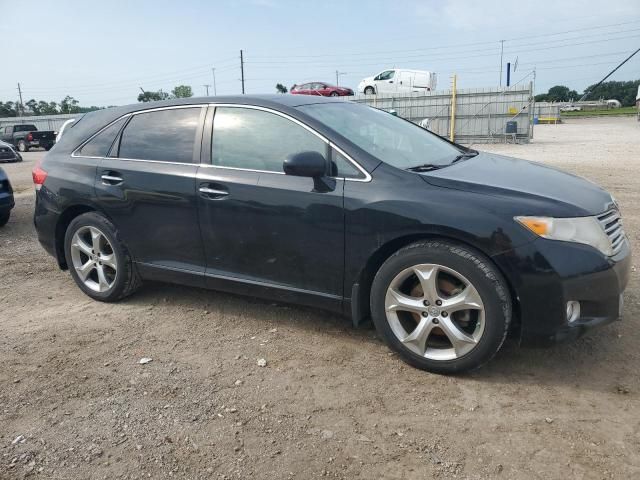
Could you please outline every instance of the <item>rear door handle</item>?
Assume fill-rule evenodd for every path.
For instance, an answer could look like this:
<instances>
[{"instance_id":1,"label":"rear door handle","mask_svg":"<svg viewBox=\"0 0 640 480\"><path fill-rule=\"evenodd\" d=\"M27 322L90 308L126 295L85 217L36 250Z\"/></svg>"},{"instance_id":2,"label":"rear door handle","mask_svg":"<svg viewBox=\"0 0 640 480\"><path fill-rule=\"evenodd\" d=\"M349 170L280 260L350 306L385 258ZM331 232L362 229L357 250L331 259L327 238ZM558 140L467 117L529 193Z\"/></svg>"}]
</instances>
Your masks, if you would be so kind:
<instances>
[{"instance_id":1,"label":"rear door handle","mask_svg":"<svg viewBox=\"0 0 640 480\"><path fill-rule=\"evenodd\" d=\"M213 188L205 186L200 186L199 191L202 196L206 198L213 199L224 197L229 195L229 192L225 190Z\"/></svg>"},{"instance_id":2,"label":"rear door handle","mask_svg":"<svg viewBox=\"0 0 640 480\"><path fill-rule=\"evenodd\" d=\"M119 177L117 173L113 172L106 172L108 173L104 173L101 177L102 181L103 184L108 185L118 185L122 183L123 183L123 178Z\"/></svg>"}]
</instances>

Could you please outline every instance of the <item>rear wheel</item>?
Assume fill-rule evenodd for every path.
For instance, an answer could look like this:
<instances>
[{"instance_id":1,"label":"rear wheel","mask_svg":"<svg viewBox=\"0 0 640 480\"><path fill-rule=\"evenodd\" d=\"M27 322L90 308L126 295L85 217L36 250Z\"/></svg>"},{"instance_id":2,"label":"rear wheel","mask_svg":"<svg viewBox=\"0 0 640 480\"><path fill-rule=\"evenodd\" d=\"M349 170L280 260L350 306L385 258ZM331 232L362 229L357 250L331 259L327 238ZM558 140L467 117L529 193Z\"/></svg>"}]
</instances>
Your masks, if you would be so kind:
<instances>
[{"instance_id":1,"label":"rear wheel","mask_svg":"<svg viewBox=\"0 0 640 480\"><path fill-rule=\"evenodd\" d=\"M374 323L388 345L408 363L418 368L437 373L455 373L479 368L496 354L506 337L511 317L511 303L506 284L497 270L480 254L468 248L451 243L438 241L414 243L398 251L383 264L373 282L371 294L371 307Z\"/></svg>"},{"instance_id":2,"label":"rear wheel","mask_svg":"<svg viewBox=\"0 0 640 480\"><path fill-rule=\"evenodd\" d=\"M375 94L375 89L373 87L369 86L364 89L364 93L367 95L371 95Z\"/></svg>"},{"instance_id":3,"label":"rear wheel","mask_svg":"<svg viewBox=\"0 0 640 480\"><path fill-rule=\"evenodd\" d=\"M126 247L120 238L116 229L108 219L96 212L89 212L79 216L72 220L65 234L65 253L70 272L73 278L82 291L95 300L110 302L116 301L133 293L141 284L131 257Z\"/></svg>"},{"instance_id":4,"label":"rear wheel","mask_svg":"<svg viewBox=\"0 0 640 480\"><path fill-rule=\"evenodd\" d=\"M17 144L17 147L20 152L28 152L29 148L25 141L23 140L19 140Z\"/></svg>"}]
</instances>

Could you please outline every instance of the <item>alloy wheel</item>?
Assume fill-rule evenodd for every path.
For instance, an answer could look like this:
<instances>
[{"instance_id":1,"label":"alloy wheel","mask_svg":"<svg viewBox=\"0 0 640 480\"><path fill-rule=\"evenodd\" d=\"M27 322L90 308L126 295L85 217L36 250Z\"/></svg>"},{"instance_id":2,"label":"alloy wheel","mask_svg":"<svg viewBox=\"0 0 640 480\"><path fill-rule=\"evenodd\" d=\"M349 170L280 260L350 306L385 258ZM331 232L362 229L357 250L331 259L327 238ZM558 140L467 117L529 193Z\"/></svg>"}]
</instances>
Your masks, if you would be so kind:
<instances>
[{"instance_id":1,"label":"alloy wheel","mask_svg":"<svg viewBox=\"0 0 640 480\"><path fill-rule=\"evenodd\" d=\"M85 226L78 229L73 235L70 248L73 266L80 280L90 289L96 292L104 292L108 290L114 285L117 274L117 262L116 255L108 239L98 228L91 226Z\"/></svg>"},{"instance_id":2,"label":"alloy wheel","mask_svg":"<svg viewBox=\"0 0 640 480\"><path fill-rule=\"evenodd\" d=\"M394 334L403 345L412 352L431 360L443 361L457 359L471 352L477 345L483 334L485 326L485 307L478 291L471 282L458 272L443 265L431 264L420 264L403 270L394 277L387 290L385 300L385 311L387 320Z\"/></svg>"}]
</instances>

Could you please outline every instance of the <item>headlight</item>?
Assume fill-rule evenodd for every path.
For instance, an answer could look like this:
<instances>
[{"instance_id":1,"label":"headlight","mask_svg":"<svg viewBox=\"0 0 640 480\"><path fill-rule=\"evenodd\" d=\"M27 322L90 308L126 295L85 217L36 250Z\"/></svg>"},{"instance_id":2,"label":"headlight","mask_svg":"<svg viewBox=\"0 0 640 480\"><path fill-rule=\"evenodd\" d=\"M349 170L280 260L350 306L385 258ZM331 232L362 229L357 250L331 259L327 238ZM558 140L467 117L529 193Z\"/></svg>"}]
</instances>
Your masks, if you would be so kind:
<instances>
[{"instance_id":1,"label":"headlight","mask_svg":"<svg viewBox=\"0 0 640 480\"><path fill-rule=\"evenodd\" d=\"M608 256L613 254L612 246L610 240L604 231L598 220L594 217L562 218L519 216L514 219L532 232L544 238L580 243L592 246L604 254Z\"/></svg>"}]
</instances>

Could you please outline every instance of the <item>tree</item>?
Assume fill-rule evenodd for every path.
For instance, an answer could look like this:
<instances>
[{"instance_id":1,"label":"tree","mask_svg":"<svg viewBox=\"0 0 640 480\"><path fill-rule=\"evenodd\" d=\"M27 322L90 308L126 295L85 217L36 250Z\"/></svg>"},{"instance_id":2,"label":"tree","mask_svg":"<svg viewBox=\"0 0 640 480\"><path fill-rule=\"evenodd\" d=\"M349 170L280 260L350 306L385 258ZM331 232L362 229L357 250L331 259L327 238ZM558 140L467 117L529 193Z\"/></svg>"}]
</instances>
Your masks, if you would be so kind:
<instances>
[{"instance_id":1,"label":"tree","mask_svg":"<svg viewBox=\"0 0 640 480\"><path fill-rule=\"evenodd\" d=\"M35 115L39 115L40 114L40 110L38 102L34 99L31 99L25 103L25 106L31 110Z\"/></svg>"},{"instance_id":2,"label":"tree","mask_svg":"<svg viewBox=\"0 0 640 480\"><path fill-rule=\"evenodd\" d=\"M139 94L137 98L138 102L149 102L154 101L165 100L169 98L169 94L161 90L156 92L150 91L146 91L143 93Z\"/></svg>"},{"instance_id":3,"label":"tree","mask_svg":"<svg viewBox=\"0 0 640 480\"><path fill-rule=\"evenodd\" d=\"M46 115L56 114L59 113L58 108L58 106L56 102L52 102L40 101L38 103L38 107L41 114Z\"/></svg>"},{"instance_id":4,"label":"tree","mask_svg":"<svg viewBox=\"0 0 640 480\"><path fill-rule=\"evenodd\" d=\"M540 94L535 96L535 101L538 102L548 101L549 102L566 102L580 99L580 95L574 90L570 90L567 86L557 85L549 89L548 93L544 94Z\"/></svg>"},{"instance_id":5,"label":"tree","mask_svg":"<svg viewBox=\"0 0 640 480\"><path fill-rule=\"evenodd\" d=\"M78 109L79 101L74 98L68 95L60 102L60 113L77 113Z\"/></svg>"},{"instance_id":6,"label":"tree","mask_svg":"<svg viewBox=\"0 0 640 480\"><path fill-rule=\"evenodd\" d=\"M16 113L16 105L15 103L10 101L8 102L4 102L4 103L0 101L0 117L8 117L17 116Z\"/></svg>"},{"instance_id":7,"label":"tree","mask_svg":"<svg viewBox=\"0 0 640 480\"><path fill-rule=\"evenodd\" d=\"M172 93L173 97L178 98L188 98L193 96L193 94L191 86L184 85L180 85L175 87L172 91Z\"/></svg>"},{"instance_id":8,"label":"tree","mask_svg":"<svg viewBox=\"0 0 640 480\"><path fill-rule=\"evenodd\" d=\"M588 86L585 92L589 92L587 99L591 100L604 99L604 100L613 99L619 100L623 106L631 106L635 105L635 98L640 84L640 80L636 80L634 81L611 81L605 82L593 90L592 90L595 85Z\"/></svg>"},{"instance_id":9,"label":"tree","mask_svg":"<svg viewBox=\"0 0 640 480\"><path fill-rule=\"evenodd\" d=\"M276 90L279 92L277 93L286 94L288 91L287 87L280 83L279 82L276 86Z\"/></svg>"}]
</instances>

